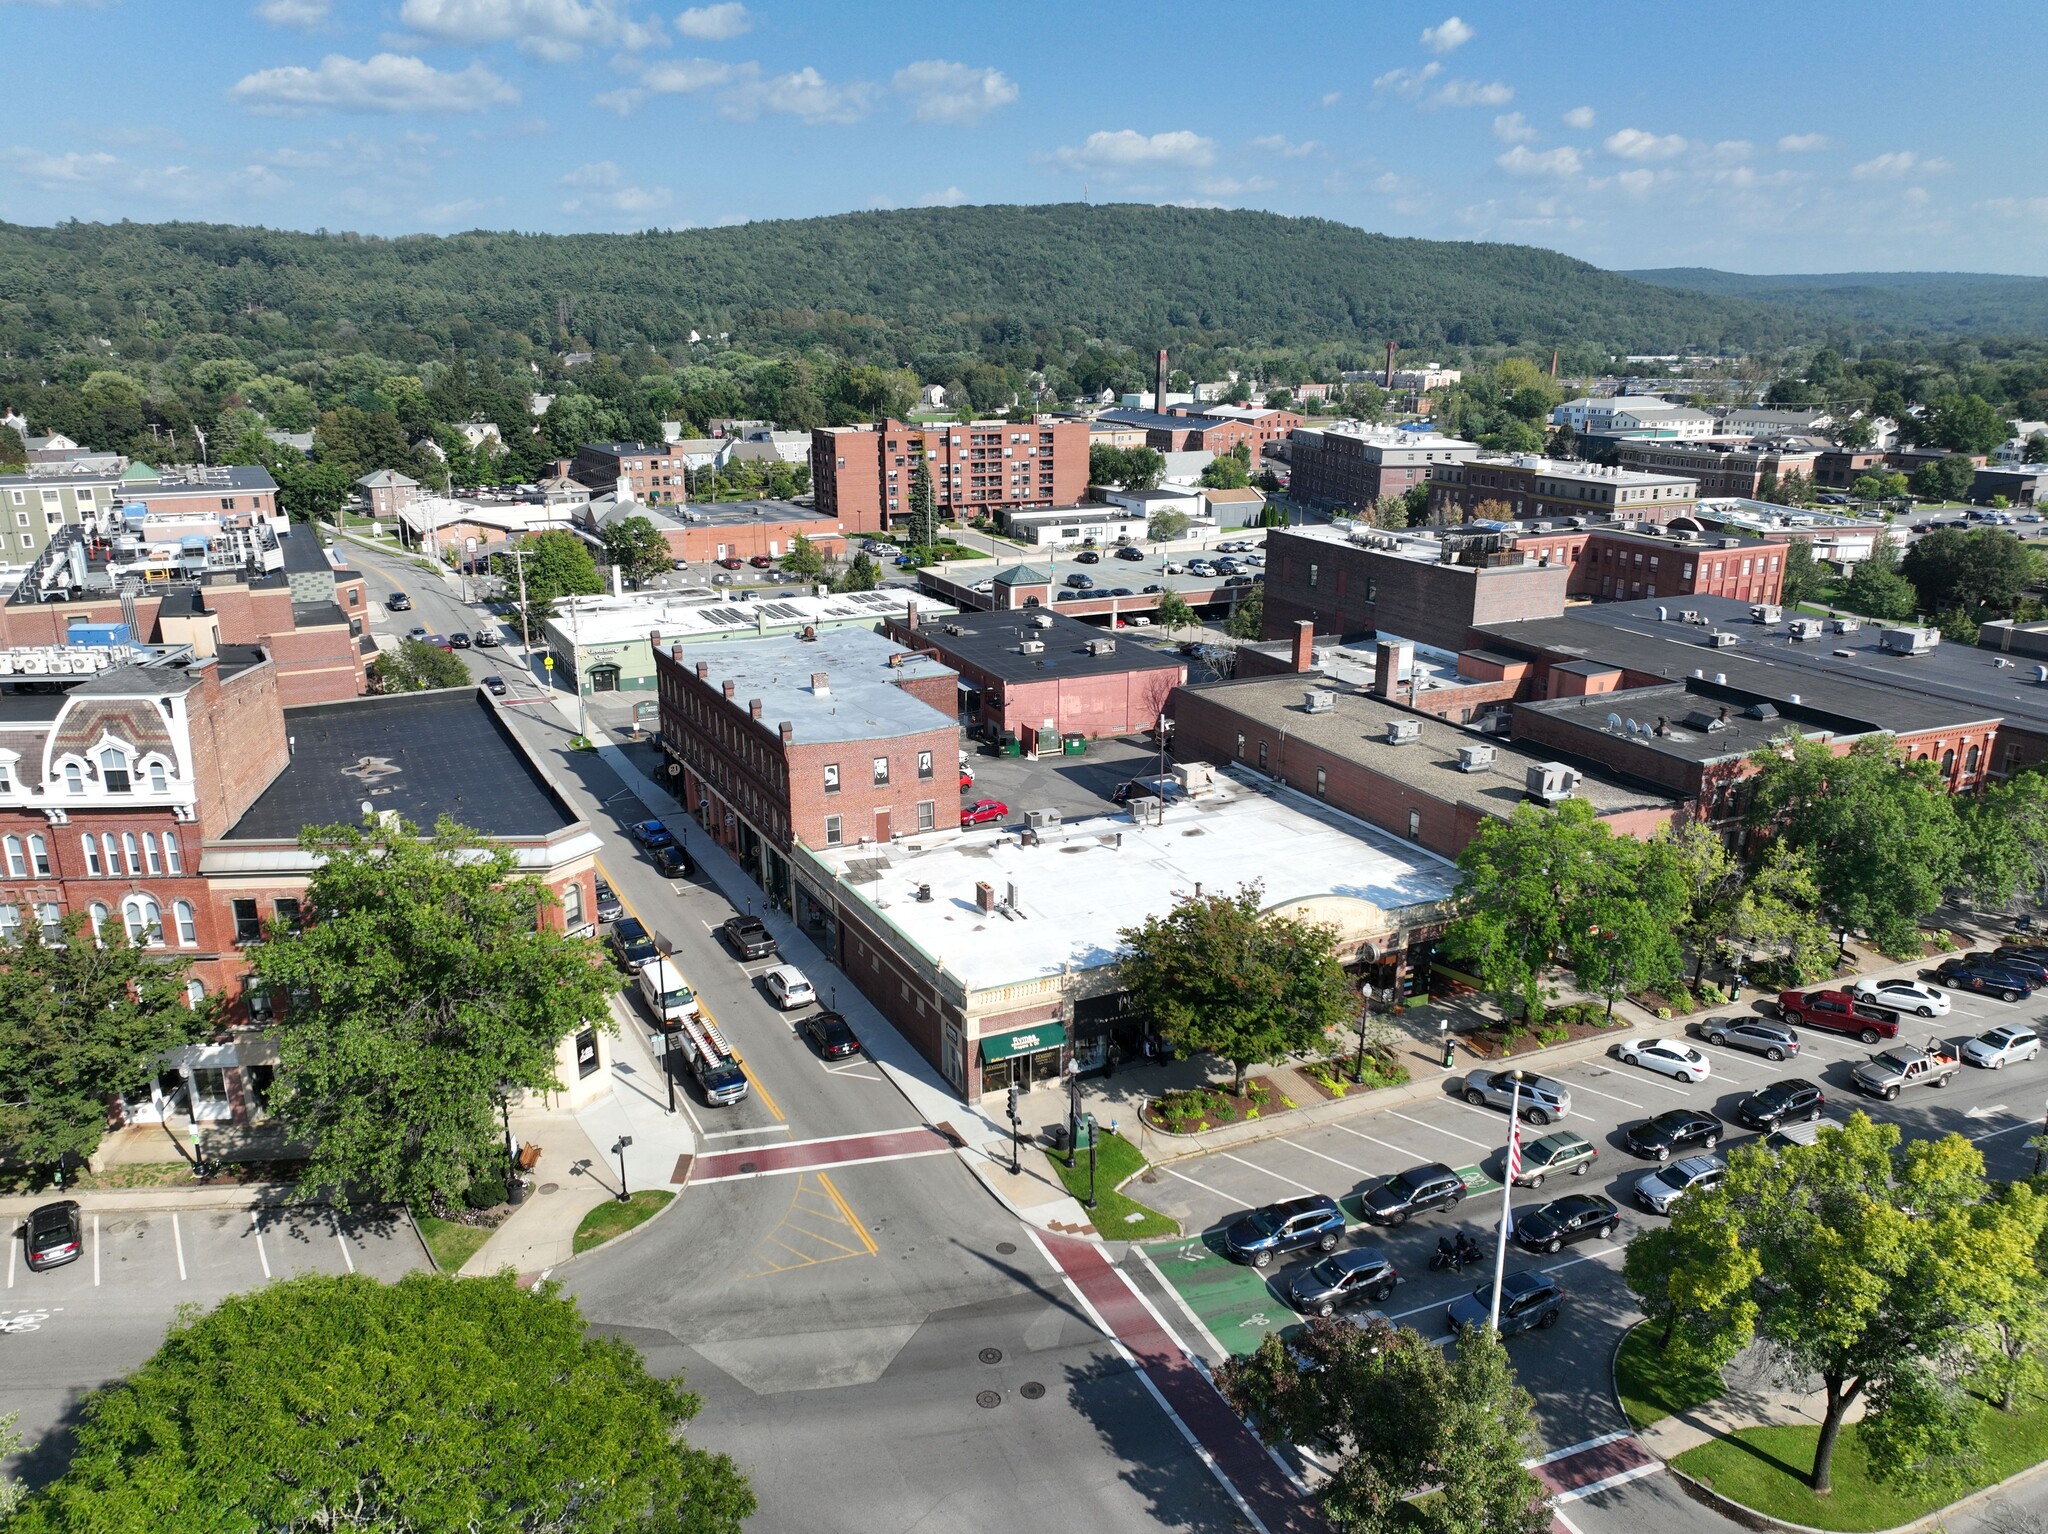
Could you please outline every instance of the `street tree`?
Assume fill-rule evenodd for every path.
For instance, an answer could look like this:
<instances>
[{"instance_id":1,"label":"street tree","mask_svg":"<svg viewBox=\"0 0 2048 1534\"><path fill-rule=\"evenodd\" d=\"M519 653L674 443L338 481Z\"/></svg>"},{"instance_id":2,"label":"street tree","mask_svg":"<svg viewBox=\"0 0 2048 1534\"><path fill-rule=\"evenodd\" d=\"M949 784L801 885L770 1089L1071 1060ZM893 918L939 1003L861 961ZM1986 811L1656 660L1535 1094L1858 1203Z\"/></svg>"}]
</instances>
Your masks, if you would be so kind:
<instances>
[{"instance_id":1,"label":"street tree","mask_svg":"<svg viewBox=\"0 0 2048 1534\"><path fill-rule=\"evenodd\" d=\"M470 686L474 680L465 665L451 653L420 640L408 637L400 640L396 649L381 653L370 665L371 676L379 691L387 694Z\"/></svg>"},{"instance_id":2,"label":"street tree","mask_svg":"<svg viewBox=\"0 0 2048 1534\"><path fill-rule=\"evenodd\" d=\"M1886 953L1916 952L1918 922L1935 909L1961 874L1962 841L1956 807L1937 762L1907 759L1891 736L1872 736L1857 741L1845 755L1836 757L1826 742L1787 736L1755 754L1748 819L1764 845L1777 838L1811 859L1825 911L1839 931L1863 931Z\"/></svg>"},{"instance_id":3,"label":"street tree","mask_svg":"<svg viewBox=\"0 0 2048 1534\"><path fill-rule=\"evenodd\" d=\"M1993 909L2003 908L2021 893L2038 899L2048 897L2048 774L2025 770L2001 782L1990 783L1957 804L1962 841L1963 886L1978 904Z\"/></svg>"},{"instance_id":4,"label":"street tree","mask_svg":"<svg viewBox=\"0 0 2048 1534\"><path fill-rule=\"evenodd\" d=\"M1252 882L1233 892L1184 897L1168 912L1118 932L1125 951L1119 970L1137 1008L1181 1054L1213 1053L1235 1068L1234 1091L1243 1092L1248 1067L1317 1049L1331 1030L1350 1022L1359 1002L1334 954L1334 929L1295 916L1262 910L1262 886Z\"/></svg>"},{"instance_id":5,"label":"street tree","mask_svg":"<svg viewBox=\"0 0 2048 1534\"><path fill-rule=\"evenodd\" d=\"M1922 499L1940 502L1959 500L1966 496L1974 480L1976 465L1969 454L1957 452L1933 462L1923 464L1913 472L1909 481L1912 493Z\"/></svg>"},{"instance_id":6,"label":"street tree","mask_svg":"<svg viewBox=\"0 0 2048 1534\"><path fill-rule=\"evenodd\" d=\"M1154 613L1155 620L1170 631L1194 625L1200 621L1194 610L1178 592L1169 590L1161 594Z\"/></svg>"},{"instance_id":7,"label":"street tree","mask_svg":"<svg viewBox=\"0 0 2048 1534\"><path fill-rule=\"evenodd\" d=\"M792 540L790 548L781 561L782 570L808 581L814 581L825 575L825 560L808 536L799 534Z\"/></svg>"},{"instance_id":8,"label":"street tree","mask_svg":"<svg viewBox=\"0 0 2048 1534\"><path fill-rule=\"evenodd\" d=\"M120 922L105 921L96 941L82 912L63 917L58 941L49 940L33 920L0 950L0 1142L12 1159L40 1169L60 1168L94 1154L108 1126L108 1105L116 1096L145 1090L163 1053L202 1036L208 1020L186 997L186 962L164 950L162 929L130 939Z\"/></svg>"},{"instance_id":9,"label":"street tree","mask_svg":"<svg viewBox=\"0 0 2048 1534\"><path fill-rule=\"evenodd\" d=\"M1231 609L1224 628L1228 634L1241 640L1251 641L1259 639L1263 624L1264 585L1256 585L1249 588L1237 588L1243 593Z\"/></svg>"},{"instance_id":10,"label":"street tree","mask_svg":"<svg viewBox=\"0 0 2048 1534\"><path fill-rule=\"evenodd\" d=\"M1906 475L1900 472L1878 471L1874 470L1857 476L1850 488L1850 493L1855 499L1867 501L1892 501L1904 498L1909 493L1909 483Z\"/></svg>"},{"instance_id":11,"label":"street tree","mask_svg":"<svg viewBox=\"0 0 2048 1534\"><path fill-rule=\"evenodd\" d=\"M247 953L257 980L286 1002L280 1019L276 1110L290 1137L312 1146L303 1197L400 1201L438 1209L503 1173L498 1107L508 1092L562 1090L554 1075L557 1043L585 1025L608 1026L612 971L591 939L567 935L544 922L556 899L541 883L518 873L510 850L444 818L428 836L406 822L307 828L299 844L317 860L304 898L310 921L298 931L273 929Z\"/></svg>"},{"instance_id":12,"label":"street tree","mask_svg":"<svg viewBox=\"0 0 2048 1534\"><path fill-rule=\"evenodd\" d=\"M2027 438L2024 449L2024 461L2028 463L2048 463L2048 434L2037 430Z\"/></svg>"},{"instance_id":13,"label":"street tree","mask_svg":"<svg viewBox=\"0 0 2048 1534\"><path fill-rule=\"evenodd\" d=\"M1995 528L1962 529L1940 528L1919 538L1901 561L1900 572L1918 591L1924 608L1934 610L1961 608L1972 614L2009 615L2024 592L2041 583L2048 570L2040 552L2006 530Z\"/></svg>"},{"instance_id":14,"label":"street tree","mask_svg":"<svg viewBox=\"0 0 2048 1534\"><path fill-rule=\"evenodd\" d=\"M1202 485L1208 488L1227 489L1247 488L1250 484L1250 451L1248 443L1240 442L1227 453L1216 456L1203 470L1200 477Z\"/></svg>"},{"instance_id":15,"label":"street tree","mask_svg":"<svg viewBox=\"0 0 2048 1534\"><path fill-rule=\"evenodd\" d=\"M607 562L632 581L644 582L668 570L672 559L667 542L652 520L644 516L635 515L617 519L603 528L602 539Z\"/></svg>"},{"instance_id":16,"label":"street tree","mask_svg":"<svg viewBox=\"0 0 2048 1534\"><path fill-rule=\"evenodd\" d=\"M1148 525L1147 537L1156 542L1168 542L1182 537L1189 529L1192 520L1184 513L1172 508L1153 514Z\"/></svg>"},{"instance_id":17,"label":"street tree","mask_svg":"<svg viewBox=\"0 0 2048 1534\"><path fill-rule=\"evenodd\" d=\"M597 594L603 590L603 581L588 547L577 535L564 530L552 530L522 538L516 546L522 553L493 556L510 592L521 593L522 573L515 565L523 566L523 590L526 603L526 621L534 630L554 615L554 604L564 596Z\"/></svg>"},{"instance_id":18,"label":"street tree","mask_svg":"<svg viewBox=\"0 0 2048 1534\"><path fill-rule=\"evenodd\" d=\"M1534 1448L1531 1398L1514 1380L1499 1338L1484 1328L1467 1328L1449 1353L1379 1317L1356 1324L1340 1319L1313 1319L1287 1336L1269 1332L1254 1352L1229 1359L1216 1375L1220 1391L1269 1446L1300 1445L1334 1468L1318 1490L1320 1509L1332 1526L1351 1534L1388 1534L1419 1529L1434 1534L1535 1534L1551 1526L1552 1511L1542 1486L1523 1464Z\"/></svg>"},{"instance_id":19,"label":"street tree","mask_svg":"<svg viewBox=\"0 0 2048 1534\"><path fill-rule=\"evenodd\" d=\"M1693 883L1688 869L1667 840L1643 841L1617 836L1604 859L1605 877L1588 885L1563 950L1582 988L1607 997L1610 1011L1616 994L1642 989L1664 991L1675 987L1683 977L1685 953L1680 932L1691 909Z\"/></svg>"},{"instance_id":20,"label":"street tree","mask_svg":"<svg viewBox=\"0 0 2048 1534\"><path fill-rule=\"evenodd\" d=\"M683 1434L702 1404L679 1380L656 1378L629 1342L591 1335L579 1309L550 1281L526 1291L509 1271L481 1280L415 1272L390 1285L360 1274L302 1276L229 1297L211 1311L182 1313L157 1352L130 1375L89 1396L65 1474L30 1498L8 1526L11 1534L77 1529L458 1530L485 1528L613 1534L658 1530L735 1534L757 1506L745 1476L728 1457L691 1446Z\"/></svg>"},{"instance_id":21,"label":"street tree","mask_svg":"<svg viewBox=\"0 0 2048 1534\"><path fill-rule=\"evenodd\" d=\"M834 583L834 591L853 592L873 590L880 584L881 572L875 560L866 551L860 551Z\"/></svg>"},{"instance_id":22,"label":"street tree","mask_svg":"<svg viewBox=\"0 0 2048 1534\"><path fill-rule=\"evenodd\" d=\"M1802 539L1790 542L1785 557L1780 599L1785 605L1792 605L1817 601L1824 595L1833 574L1815 558L1810 542Z\"/></svg>"},{"instance_id":23,"label":"street tree","mask_svg":"<svg viewBox=\"0 0 2048 1534\"><path fill-rule=\"evenodd\" d=\"M2002 412L1977 394L1951 394L1937 396L1928 410L1922 438L1929 445L1947 449L1956 454L1986 454L2010 437L2011 423Z\"/></svg>"},{"instance_id":24,"label":"street tree","mask_svg":"<svg viewBox=\"0 0 2048 1534\"><path fill-rule=\"evenodd\" d=\"M913 462L909 494L908 543L913 550L926 550L936 543L938 536L936 504L928 461L920 454Z\"/></svg>"},{"instance_id":25,"label":"street tree","mask_svg":"<svg viewBox=\"0 0 2048 1534\"><path fill-rule=\"evenodd\" d=\"M1679 912L1673 928L1684 951L1692 957L1692 980L1697 984L1709 959L1719 957L1731 929L1743 887L1743 870L1719 833L1703 821L1689 820L1663 832L1649 844L1649 858L1665 876L1676 881Z\"/></svg>"}]
</instances>

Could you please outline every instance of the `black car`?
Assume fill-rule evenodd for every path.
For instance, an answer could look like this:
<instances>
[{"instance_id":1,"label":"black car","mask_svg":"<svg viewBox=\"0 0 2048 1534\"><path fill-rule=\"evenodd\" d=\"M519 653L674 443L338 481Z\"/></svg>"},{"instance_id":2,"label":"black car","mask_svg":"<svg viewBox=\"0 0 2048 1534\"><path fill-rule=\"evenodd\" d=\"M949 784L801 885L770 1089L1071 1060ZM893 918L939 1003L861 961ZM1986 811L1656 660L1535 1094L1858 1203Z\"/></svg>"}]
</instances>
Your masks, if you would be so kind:
<instances>
[{"instance_id":1,"label":"black car","mask_svg":"<svg viewBox=\"0 0 2048 1534\"><path fill-rule=\"evenodd\" d=\"M1618 1206L1608 1198L1595 1194L1570 1194L1514 1218L1513 1239L1527 1250L1555 1254L1564 1246L1592 1237L1611 1238L1618 1228L1620 1217Z\"/></svg>"},{"instance_id":2,"label":"black car","mask_svg":"<svg viewBox=\"0 0 2048 1534\"><path fill-rule=\"evenodd\" d=\"M387 599L387 610L394 612L410 611L413 605L408 595L403 592L396 592Z\"/></svg>"},{"instance_id":3,"label":"black car","mask_svg":"<svg viewBox=\"0 0 2048 1534\"><path fill-rule=\"evenodd\" d=\"M620 963L631 972L660 957L660 951L642 922L635 917L623 917L615 922L607 939Z\"/></svg>"},{"instance_id":4,"label":"black car","mask_svg":"<svg viewBox=\"0 0 2048 1534\"><path fill-rule=\"evenodd\" d=\"M1757 1017L1716 1017L1708 1018L1696 1026L1697 1035L1714 1045L1739 1049L1760 1054L1772 1061L1780 1061L1799 1052L1799 1040L1796 1030L1784 1022Z\"/></svg>"},{"instance_id":5,"label":"black car","mask_svg":"<svg viewBox=\"0 0 2048 1534\"><path fill-rule=\"evenodd\" d=\"M1224 1247L1230 1256L1260 1269L1269 1266L1276 1255L1313 1245L1328 1253L1335 1250L1342 1236L1345 1218L1334 1200L1324 1195L1310 1195L1276 1202L1250 1212L1233 1221L1224 1231Z\"/></svg>"},{"instance_id":6,"label":"black car","mask_svg":"<svg viewBox=\"0 0 2048 1534\"><path fill-rule=\"evenodd\" d=\"M686 877L692 870L692 865L680 843L673 842L652 847L648 851L649 860L664 878Z\"/></svg>"},{"instance_id":7,"label":"black car","mask_svg":"<svg viewBox=\"0 0 2048 1534\"><path fill-rule=\"evenodd\" d=\"M26 1264L31 1271L40 1271L70 1263L82 1256L82 1222L78 1202L71 1200L62 1200L36 1207L28 1216L24 1228Z\"/></svg>"},{"instance_id":8,"label":"black car","mask_svg":"<svg viewBox=\"0 0 2048 1534\"><path fill-rule=\"evenodd\" d=\"M471 649L471 637L466 631L454 631L447 636L451 649Z\"/></svg>"},{"instance_id":9,"label":"black car","mask_svg":"<svg viewBox=\"0 0 2048 1534\"><path fill-rule=\"evenodd\" d=\"M1524 1270L1505 1274L1500 1287L1499 1334L1505 1338L1531 1328L1549 1328L1558 1321L1565 1292L1555 1281L1538 1272ZM1491 1309L1493 1284L1490 1279L1477 1284L1471 1294L1452 1301L1446 1308L1446 1330L1454 1332L1466 1324L1485 1326Z\"/></svg>"},{"instance_id":10,"label":"black car","mask_svg":"<svg viewBox=\"0 0 2048 1534\"><path fill-rule=\"evenodd\" d=\"M1115 558L1132 561L1141 561L1146 557L1143 550L1135 546L1125 546L1115 551Z\"/></svg>"},{"instance_id":11,"label":"black car","mask_svg":"<svg viewBox=\"0 0 2048 1534\"><path fill-rule=\"evenodd\" d=\"M826 1059L840 1059L859 1053L861 1047L857 1036L841 1014L828 1010L821 1010L802 1018L799 1026L812 1045Z\"/></svg>"},{"instance_id":12,"label":"black car","mask_svg":"<svg viewBox=\"0 0 2048 1534\"><path fill-rule=\"evenodd\" d=\"M1091 589L1094 585L1093 578L1081 572L1074 572L1068 574L1064 579L1064 584L1068 587L1077 590Z\"/></svg>"},{"instance_id":13,"label":"black car","mask_svg":"<svg viewBox=\"0 0 2048 1534\"><path fill-rule=\"evenodd\" d=\"M1967 955L1969 959L1994 967L2010 970L2024 977L2037 987L2048 982L2048 962L2030 952L2014 948L2002 948L1992 953Z\"/></svg>"},{"instance_id":14,"label":"black car","mask_svg":"<svg viewBox=\"0 0 2048 1534\"><path fill-rule=\"evenodd\" d=\"M1379 1224L1400 1225L1411 1216L1456 1207L1465 1196L1465 1186L1458 1174L1447 1166L1437 1163L1407 1170L1383 1181L1362 1195L1361 1201L1366 1219Z\"/></svg>"},{"instance_id":15,"label":"black car","mask_svg":"<svg viewBox=\"0 0 2048 1534\"><path fill-rule=\"evenodd\" d=\"M1673 1109L1631 1126L1624 1133L1625 1144L1632 1153L1647 1159L1666 1161L1677 1151L1700 1147L1709 1149L1718 1144L1722 1133L1722 1124L1714 1116L1697 1110Z\"/></svg>"},{"instance_id":16,"label":"black car","mask_svg":"<svg viewBox=\"0 0 2048 1534\"><path fill-rule=\"evenodd\" d=\"M1392 1295L1400 1277L1382 1250L1367 1246L1326 1256L1292 1279L1288 1294L1289 1302L1302 1313L1329 1316L1337 1309L1363 1301L1382 1303Z\"/></svg>"},{"instance_id":17,"label":"black car","mask_svg":"<svg viewBox=\"0 0 2048 1534\"><path fill-rule=\"evenodd\" d=\"M595 882L597 920L606 923L615 922L626 914L623 903L606 880L600 876Z\"/></svg>"},{"instance_id":18,"label":"black car","mask_svg":"<svg viewBox=\"0 0 2048 1534\"><path fill-rule=\"evenodd\" d=\"M1100 562L1101 554L1092 550L1084 550L1077 553L1074 557L1076 563L1092 565Z\"/></svg>"},{"instance_id":19,"label":"black car","mask_svg":"<svg viewBox=\"0 0 2048 1534\"><path fill-rule=\"evenodd\" d=\"M776 956L778 951L776 941L758 917L734 915L722 924L721 930L726 940L741 959L750 960Z\"/></svg>"},{"instance_id":20,"label":"black car","mask_svg":"<svg viewBox=\"0 0 2048 1534\"><path fill-rule=\"evenodd\" d=\"M503 677L494 673L483 677L481 684L488 693L495 697L501 697L507 694L507 685Z\"/></svg>"},{"instance_id":21,"label":"black car","mask_svg":"<svg viewBox=\"0 0 2048 1534\"><path fill-rule=\"evenodd\" d=\"M1736 1116L1743 1125L1760 1132L1774 1131L1784 1123L1803 1120L1816 1121L1822 1117L1826 1101L1823 1091L1816 1083L1800 1078L1789 1078L1769 1085L1747 1096L1737 1105Z\"/></svg>"}]
</instances>

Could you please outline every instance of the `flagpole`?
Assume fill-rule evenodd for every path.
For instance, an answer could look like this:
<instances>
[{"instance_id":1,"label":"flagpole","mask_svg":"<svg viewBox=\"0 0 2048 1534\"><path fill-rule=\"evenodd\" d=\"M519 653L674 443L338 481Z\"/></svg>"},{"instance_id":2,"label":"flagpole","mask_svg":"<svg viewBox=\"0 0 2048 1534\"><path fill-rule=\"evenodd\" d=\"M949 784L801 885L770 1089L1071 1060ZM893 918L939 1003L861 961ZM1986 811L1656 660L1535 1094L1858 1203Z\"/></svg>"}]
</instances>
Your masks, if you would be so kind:
<instances>
[{"instance_id":1,"label":"flagpole","mask_svg":"<svg viewBox=\"0 0 2048 1534\"><path fill-rule=\"evenodd\" d=\"M1503 1194L1500 1225L1497 1235L1497 1250L1488 1328L1497 1335L1505 1256L1510 1230L1510 1205L1515 1177L1518 1171L1519 1129L1519 1092L1523 1077L1522 1070L1512 1072L1512 1088L1509 1138L1504 1161Z\"/></svg>"}]
</instances>

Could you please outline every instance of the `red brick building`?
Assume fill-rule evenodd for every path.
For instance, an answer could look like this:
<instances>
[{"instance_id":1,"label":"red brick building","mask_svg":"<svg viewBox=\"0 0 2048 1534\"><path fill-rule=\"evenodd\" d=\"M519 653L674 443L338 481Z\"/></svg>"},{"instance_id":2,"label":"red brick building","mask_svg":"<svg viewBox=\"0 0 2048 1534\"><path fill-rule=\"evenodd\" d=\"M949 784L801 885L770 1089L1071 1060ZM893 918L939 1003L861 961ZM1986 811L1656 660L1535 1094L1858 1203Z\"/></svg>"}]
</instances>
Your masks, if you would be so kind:
<instances>
[{"instance_id":1,"label":"red brick building","mask_svg":"<svg viewBox=\"0 0 2048 1534\"><path fill-rule=\"evenodd\" d=\"M1514 548L1526 558L1552 568L1563 567L1571 573L1565 595L1572 599L1611 600L1712 594L1746 602L1777 603L1781 596L1787 543L1726 535L1643 534L1602 527L1587 530L1529 534L1516 538Z\"/></svg>"},{"instance_id":2,"label":"red brick building","mask_svg":"<svg viewBox=\"0 0 2048 1534\"><path fill-rule=\"evenodd\" d=\"M705 564L729 558L750 559L758 555L778 560L789 553L798 537L807 538L822 557L835 561L846 554L845 527L839 520L802 506L779 501L701 502L688 506L658 507L601 497L582 508L582 520L595 532L625 517L645 516L661 534L672 558Z\"/></svg>"},{"instance_id":3,"label":"red brick building","mask_svg":"<svg viewBox=\"0 0 2048 1534\"><path fill-rule=\"evenodd\" d=\"M1435 465L1430 477L1432 519L1452 524L1483 515L1482 508L1503 508L1492 513L1501 519L1580 518L1606 517L1626 521L1660 523L1692 515L1699 492L1693 479L1681 475L1615 468L1598 464L1521 455L1481 457Z\"/></svg>"},{"instance_id":4,"label":"red brick building","mask_svg":"<svg viewBox=\"0 0 2048 1534\"><path fill-rule=\"evenodd\" d=\"M1477 444L1428 431L1412 432L1390 427L1349 426L1299 427L1288 439L1292 476L1289 488L1292 497L1312 505L1370 507L1383 496L1398 495L1427 482L1436 464L1470 459L1478 454Z\"/></svg>"},{"instance_id":5,"label":"red brick building","mask_svg":"<svg viewBox=\"0 0 2048 1534\"><path fill-rule=\"evenodd\" d=\"M1221 405L1196 407L1183 404L1170 407L1166 412L1125 409L1104 410L1095 419L1097 430L1104 427L1137 429L1145 432L1145 445L1162 452L1205 451L1221 456L1246 443L1256 468L1268 444L1285 441L1305 420L1297 413L1277 408Z\"/></svg>"},{"instance_id":6,"label":"red brick building","mask_svg":"<svg viewBox=\"0 0 2048 1534\"><path fill-rule=\"evenodd\" d=\"M921 457L927 464L939 517L960 522L1024 507L1068 506L1081 500L1087 489L1090 428L1086 421L1041 418L1031 422L979 421L963 424L911 425L890 419L877 425L818 428L813 432L812 475L815 509L850 533L879 532L908 520L914 467Z\"/></svg>"},{"instance_id":7,"label":"red brick building","mask_svg":"<svg viewBox=\"0 0 2048 1534\"><path fill-rule=\"evenodd\" d=\"M686 462L679 449L666 443L615 442L582 445L570 466L568 475L597 493L613 492L648 505L678 505L686 500Z\"/></svg>"},{"instance_id":8,"label":"red brick building","mask_svg":"<svg viewBox=\"0 0 2048 1534\"><path fill-rule=\"evenodd\" d=\"M1763 490L1795 474L1814 477L1818 451L1797 452L1759 446L1688 442L1622 440L1614 450L1617 461L1624 468L1685 477L1696 482L1698 497L1757 499Z\"/></svg>"}]
</instances>

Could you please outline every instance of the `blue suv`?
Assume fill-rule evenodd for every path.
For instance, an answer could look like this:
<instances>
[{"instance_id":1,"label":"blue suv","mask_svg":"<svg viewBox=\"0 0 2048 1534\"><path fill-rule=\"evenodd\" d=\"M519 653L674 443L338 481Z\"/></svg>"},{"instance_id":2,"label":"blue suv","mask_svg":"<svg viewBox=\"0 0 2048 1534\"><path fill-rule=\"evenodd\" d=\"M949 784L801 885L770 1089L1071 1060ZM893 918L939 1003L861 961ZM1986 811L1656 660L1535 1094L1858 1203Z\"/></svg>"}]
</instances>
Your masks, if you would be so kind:
<instances>
[{"instance_id":1,"label":"blue suv","mask_svg":"<svg viewBox=\"0 0 2048 1534\"><path fill-rule=\"evenodd\" d=\"M2018 1002L2031 995L2034 987L2030 979L2017 971L1978 957L1946 960L1934 972L1937 982L1951 989L1965 989L1998 996L2007 1002Z\"/></svg>"},{"instance_id":2,"label":"blue suv","mask_svg":"<svg viewBox=\"0 0 2048 1534\"><path fill-rule=\"evenodd\" d=\"M1325 1252L1335 1251L1344 1231L1344 1217L1337 1203L1327 1196L1315 1195L1285 1200L1262 1207L1233 1221L1224 1232L1224 1246L1231 1257L1261 1269L1270 1265L1276 1255L1310 1246Z\"/></svg>"}]
</instances>

